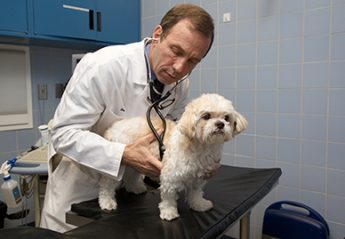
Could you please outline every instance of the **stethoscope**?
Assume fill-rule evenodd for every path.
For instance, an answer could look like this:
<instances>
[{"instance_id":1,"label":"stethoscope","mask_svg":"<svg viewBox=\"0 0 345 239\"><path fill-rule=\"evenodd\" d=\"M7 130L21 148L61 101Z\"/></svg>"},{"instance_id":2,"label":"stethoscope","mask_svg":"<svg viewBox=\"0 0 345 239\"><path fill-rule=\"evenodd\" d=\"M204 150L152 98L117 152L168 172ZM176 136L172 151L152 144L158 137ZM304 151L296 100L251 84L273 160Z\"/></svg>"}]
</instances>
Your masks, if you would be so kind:
<instances>
[{"instance_id":1,"label":"stethoscope","mask_svg":"<svg viewBox=\"0 0 345 239\"><path fill-rule=\"evenodd\" d=\"M148 52L146 52L146 48L154 39L150 38L146 40L144 46L145 50L144 51L148 84L149 82L149 95L147 99L150 103L146 113L146 116L148 124L157 141L158 141L159 147L160 158L162 161L164 155L165 147L163 142L166 130L166 121L161 111L166 108L172 105L175 100L174 96L173 99L167 100L172 93L178 85L189 77L190 73L184 76L183 78L176 82L174 86L170 89L159 99L153 102L152 100L155 89L154 88L154 81L152 78L151 70L148 57ZM158 133L153 124L151 118L151 113L153 109L161 120L163 126L163 130L161 134Z\"/></svg>"}]
</instances>

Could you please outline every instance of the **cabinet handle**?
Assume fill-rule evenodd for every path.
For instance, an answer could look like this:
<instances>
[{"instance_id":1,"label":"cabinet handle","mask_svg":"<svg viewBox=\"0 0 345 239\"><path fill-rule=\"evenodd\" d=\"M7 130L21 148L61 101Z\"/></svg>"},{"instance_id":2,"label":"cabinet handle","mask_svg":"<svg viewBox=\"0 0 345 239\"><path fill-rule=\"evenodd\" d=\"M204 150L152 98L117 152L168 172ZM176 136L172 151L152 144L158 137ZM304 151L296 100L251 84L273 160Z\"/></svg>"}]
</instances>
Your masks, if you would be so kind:
<instances>
[{"instance_id":1,"label":"cabinet handle","mask_svg":"<svg viewBox=\"0 0 345 239\"><path fill-rule=\"evenodd\" d=\"M89 14L89 29L92 30L94 29L94 19L93 14L94 16L94 11L90 9L80 7L71 5L63 4L62 7L66 9L74 10L75 11L88 12Z\"/></svg>"},{"instance_id":2,"label":"cabinet handle","mask_svg":"<svg viewBox=\"0 0 345 239\"><path fill-rule=\"evenodd\" d=\"M90 30L94 30L94 11L93 10L89 10L89 28Z\"/></svg>"},{"instance_id":3,"label":"cabinet handle","mask_svg":"<svg viewBox=\"0 0 345 239\"><path fill-rule=\"evenodd\" d=\"M97 31L100 32L102 31L102 21L101 12L97 12Z\"/></svg>"},{"instance_id":4,"label":"cabinet handle","mask_svg":"<svg viewBox=\"0 0 345 239\"><path fill-rule=\"evenodd\" d=\"M63 8L64 8L77 11L88 12L91 10L89 9L76 6L69 5L65 4L63 4Z\"/></svg>"}]
</instances>

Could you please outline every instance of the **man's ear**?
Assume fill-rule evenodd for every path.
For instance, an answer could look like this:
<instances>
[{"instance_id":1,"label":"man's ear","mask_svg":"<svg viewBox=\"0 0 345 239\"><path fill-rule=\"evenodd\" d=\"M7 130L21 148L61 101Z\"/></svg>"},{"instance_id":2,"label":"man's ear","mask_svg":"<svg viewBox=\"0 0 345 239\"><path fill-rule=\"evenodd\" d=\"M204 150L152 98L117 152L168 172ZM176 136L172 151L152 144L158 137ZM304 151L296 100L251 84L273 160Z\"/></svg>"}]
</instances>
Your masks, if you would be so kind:
<instances>
[{"instance_id":1,"label":"man's ear","mask_svg":"<svg viewBox=\"0 0 345 239\"><path fill-rule=\"evenodd\" d=\"M161 25L157 25L154 29L152 37L154 39L159 39L162 33L162 29Z\"/></svg>"}]
</instances>

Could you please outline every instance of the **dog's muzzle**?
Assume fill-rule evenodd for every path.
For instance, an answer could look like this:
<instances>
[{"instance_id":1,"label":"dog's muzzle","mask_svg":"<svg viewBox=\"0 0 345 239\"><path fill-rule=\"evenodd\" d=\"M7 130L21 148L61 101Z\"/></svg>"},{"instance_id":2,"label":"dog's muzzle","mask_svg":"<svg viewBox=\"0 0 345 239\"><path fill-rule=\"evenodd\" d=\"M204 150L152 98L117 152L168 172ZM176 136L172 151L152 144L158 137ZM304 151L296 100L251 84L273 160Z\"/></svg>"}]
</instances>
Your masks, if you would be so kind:
<instances>
[{"instance_id":1,"label":"dog's muzzle","mask_svg":"<svg viewBox=\"0 0 345 239\"><path fill-rule=\"evenodd\" d=\"M219 129L220 130L224 128L225 124L223 122L219 121L218 120L215 124L218 130Z\"/></svg>"}]
</instances>

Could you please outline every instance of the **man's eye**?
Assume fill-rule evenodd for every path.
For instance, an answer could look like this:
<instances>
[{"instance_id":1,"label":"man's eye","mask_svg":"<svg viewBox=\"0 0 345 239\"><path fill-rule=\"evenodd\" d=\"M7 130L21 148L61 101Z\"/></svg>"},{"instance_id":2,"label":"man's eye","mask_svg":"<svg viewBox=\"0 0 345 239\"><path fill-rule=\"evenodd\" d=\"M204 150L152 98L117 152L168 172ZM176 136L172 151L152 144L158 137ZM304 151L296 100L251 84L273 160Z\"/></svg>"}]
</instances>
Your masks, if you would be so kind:
<instances>
[{"instance_id":1,"label":"man's eye","mask_svg":"<svg viewBox=\"0 0 345 239\"><path fill-rule=\"evenodd\" d=\"M210 113L206 113L202 115L202 119L207 120L209 120L211 117Z\"/></svg>"}]
</instances>

